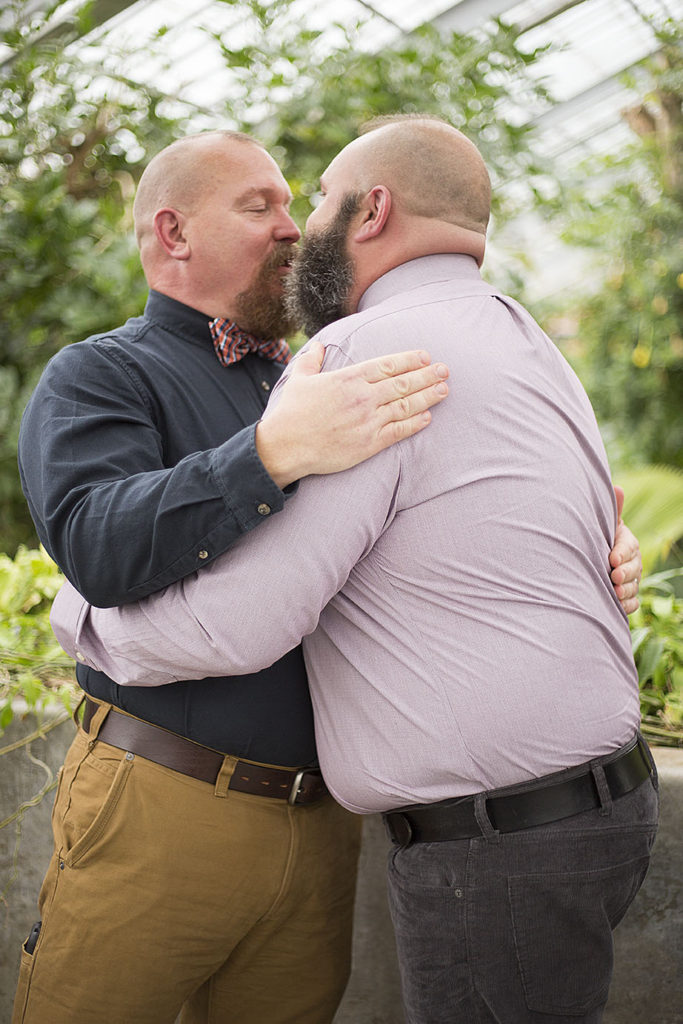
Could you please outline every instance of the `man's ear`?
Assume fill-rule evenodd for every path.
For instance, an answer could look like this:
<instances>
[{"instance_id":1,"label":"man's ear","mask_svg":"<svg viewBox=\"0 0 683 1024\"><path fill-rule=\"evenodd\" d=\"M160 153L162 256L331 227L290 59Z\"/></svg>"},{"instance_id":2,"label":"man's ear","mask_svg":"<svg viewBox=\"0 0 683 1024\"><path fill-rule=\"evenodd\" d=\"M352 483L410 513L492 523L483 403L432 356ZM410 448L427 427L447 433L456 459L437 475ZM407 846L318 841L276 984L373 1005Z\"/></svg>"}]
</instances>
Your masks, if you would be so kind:
<instances>
[{"instance_id":1,"label":"man's ear","mask_svg":"<svg viewBox=\"0 0 683 1024\"><path fill-rule=\"evenodd\" d=\"M362 222L353 235L353 240L357 242L364 242L377 237L385 227L391 210L392 200L390 191L386 186L377 185L370 190L365 197L361 206Z\"/></svg>"},{"instance_id":2,"label":"man's ear","mask_svg":"<svg viewBox=\"0 0 683 1024\"><path fill-rule=\"evenodd\" d=\"M184 219L182 214L171 208L163 208L155 213L154 220L154 227L156 238L163 249L172 259L183 260L189 259L190 254L190 246L184 234Z\"/></svg>"}]
</instances>

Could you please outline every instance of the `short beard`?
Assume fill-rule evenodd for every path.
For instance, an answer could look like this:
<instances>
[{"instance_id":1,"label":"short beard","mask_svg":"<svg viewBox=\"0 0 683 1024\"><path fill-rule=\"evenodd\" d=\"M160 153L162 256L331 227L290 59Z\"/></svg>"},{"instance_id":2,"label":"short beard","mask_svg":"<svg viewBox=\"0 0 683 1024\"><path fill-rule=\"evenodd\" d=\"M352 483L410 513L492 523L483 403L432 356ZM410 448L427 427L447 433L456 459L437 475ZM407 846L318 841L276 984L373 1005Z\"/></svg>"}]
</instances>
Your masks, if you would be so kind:
<instances>
[{"instance_id":1,"label":"short beard","mask_svg":"<svg viewBox=\"0 0 683 1024\"><path fill-rule=\"evenodd\" d=\"M354 283L354 267L347 250L348 228L353 217L359 210L362 198L362 193L347 193L341 201L337 214L328 227L317 232L305 235L292 271L286 280L285 295L285 305L291 316L300 323L309 337L352 312L348 307L349 296Z\"/></svg>"},{"instance_id":2,"label":"short beard","mask_svg":"<svg viewBox=\"0 0 683 1024\"><path fill-rule=\"evenodd\" d=\"M281 293L282 279L277 272L282 265L293 260L296 252L295 247L288 243L279 243L262 265L254 281L247 289L236 296L233 319L243 329L260 339L269 340L290 337L299 329L299 322L290 312ZM278 288L274 292L273 285L277 281Z\"/></svg>"}]
</instances>

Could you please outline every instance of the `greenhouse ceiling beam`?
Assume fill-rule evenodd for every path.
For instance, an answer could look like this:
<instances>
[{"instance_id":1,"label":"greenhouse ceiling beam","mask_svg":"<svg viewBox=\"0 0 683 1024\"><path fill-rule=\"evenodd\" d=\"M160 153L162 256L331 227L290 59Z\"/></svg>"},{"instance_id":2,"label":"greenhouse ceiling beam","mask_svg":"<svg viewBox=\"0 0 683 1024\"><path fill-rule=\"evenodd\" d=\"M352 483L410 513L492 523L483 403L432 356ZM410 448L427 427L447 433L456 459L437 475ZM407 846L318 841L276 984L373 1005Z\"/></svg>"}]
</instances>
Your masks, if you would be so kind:
<instances>
[{"instance_id":1,"label":"greenhouse ceiling beam","mask_svg":"<svg viewBox=\"0 0 683 1024\"><path fill-rule=\"evenodd\" d=\"M432 24L439 28L454 31L465 34L480 26L489 19L499 17L518 5L518 0L459 0L461 1L432 19ZM543 15L513 22L521 33L545 23L568 10L581 4L586 0L553 0Z\"/></svg>"},{"instance_id":2,"label":"greenhouse ceiling beam","mask_svg":"<svg viewBox=\"0 0 683 1024\"><path fill-rule=\"evenodd\" d=\"M31 45L48 41L57 41L63 44L71 42L83 34L80 28L75 14L67 14L50 21L41 31L31 36L30 41ZM137 0L92 0L89 9L87 32L100 26L127 8L132 6ZM41 9L45 9L49 4L43 0L34 1L29 8L27 4L27 13L32 13ZM11 53L0 60L0 70L5 66L9 66L15 58L15 54Z\"/></svg>"},{"instance_id":3,"label":"greenhouse ceiling beam","mask_svg":"<svg viewBox=\"0 0 683 1024\"><path fill-rule=\"evenodd\" d=\"M646 54L635 63L604 79L585 90L569 98L558 103L533 119L534 126L542 129L556 126L566 119L579 116L582 110L609 99L616 98L621 94L627 99L624 86L619 80L621 75L629 73L637 73L641 61L659 52L659 47L655 47L650 53ZM615 124L619 119L621 115L619 110L615 110Z\"/></svg>"}]
</instances>

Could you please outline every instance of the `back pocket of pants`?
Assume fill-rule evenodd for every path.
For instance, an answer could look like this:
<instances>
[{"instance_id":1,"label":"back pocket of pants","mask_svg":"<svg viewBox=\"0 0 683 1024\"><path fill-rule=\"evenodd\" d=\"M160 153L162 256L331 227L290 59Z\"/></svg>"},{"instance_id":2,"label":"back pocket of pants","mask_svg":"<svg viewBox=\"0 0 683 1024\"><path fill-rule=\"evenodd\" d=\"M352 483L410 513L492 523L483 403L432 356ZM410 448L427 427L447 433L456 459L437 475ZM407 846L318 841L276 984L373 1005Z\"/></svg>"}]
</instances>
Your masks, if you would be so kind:
<instances>
[{"instance_id":1,"label":"back pocket of pants","mask_svg":"<svg viewBox=\"0 0 683 1024\"><path fill-rule=\"evenodd\" d=\"M582 1015L606 1003L612 973L613 959L612 930L624 915L645 877L649 858L642 857L608 869L570 873L517 875L509 877L508 888L517 958L527 1006L532 1011L550 1014Z\"/></svg>"}]
</instances>

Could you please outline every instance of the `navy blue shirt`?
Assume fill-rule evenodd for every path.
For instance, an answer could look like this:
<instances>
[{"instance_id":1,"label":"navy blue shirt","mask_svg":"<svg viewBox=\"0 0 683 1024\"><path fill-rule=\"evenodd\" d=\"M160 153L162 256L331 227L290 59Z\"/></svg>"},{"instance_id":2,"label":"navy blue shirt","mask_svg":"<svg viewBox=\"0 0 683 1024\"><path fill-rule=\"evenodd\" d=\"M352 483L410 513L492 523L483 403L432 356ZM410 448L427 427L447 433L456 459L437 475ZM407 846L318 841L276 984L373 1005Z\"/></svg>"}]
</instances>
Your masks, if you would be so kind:
<instances>
[{"instance_id":1,"label":"navy blue shirt","mask_svg":"<svg viewBox=\"0 0 683 1024\"><path fill-rule=\"evenodd\" d=\"M48 364L24 413L19 439L19 465L22 484L40 540L74 586L93 604L104 608L138 600L209 564L240 536L283 508L285 497L264 468L255 448L255 424L283 367L251 354L233 366L223 367L216 358L206 315L152 290L143 315L110 332L64 347ZM162 687L120 687L102 673L77 665L78 681L86 692L137 716L224 752L274 764L301 765L316 760L312 713L301 649L296 648L268 669L249 676L181 682ZM225 623L229 630L230 608L225 607Z\"/></svg>"}]
</instances>

